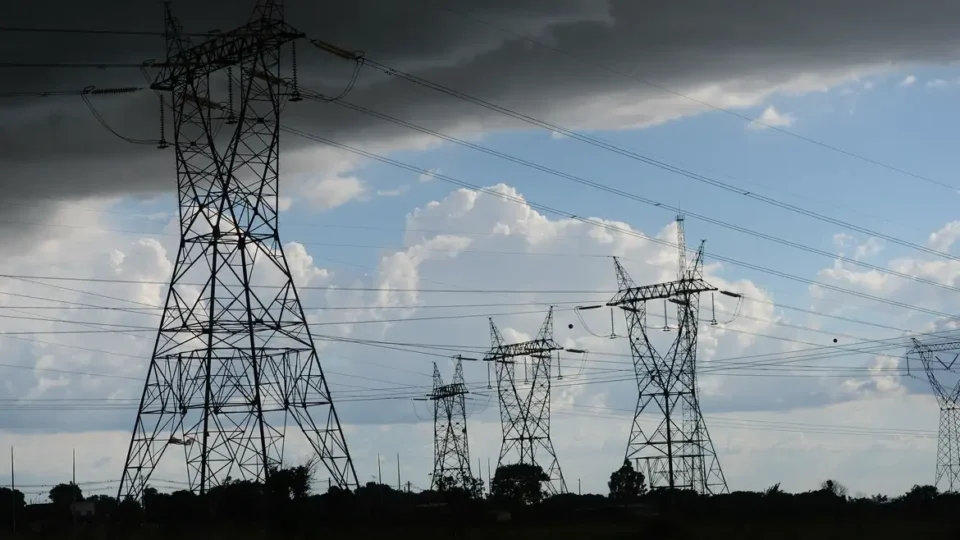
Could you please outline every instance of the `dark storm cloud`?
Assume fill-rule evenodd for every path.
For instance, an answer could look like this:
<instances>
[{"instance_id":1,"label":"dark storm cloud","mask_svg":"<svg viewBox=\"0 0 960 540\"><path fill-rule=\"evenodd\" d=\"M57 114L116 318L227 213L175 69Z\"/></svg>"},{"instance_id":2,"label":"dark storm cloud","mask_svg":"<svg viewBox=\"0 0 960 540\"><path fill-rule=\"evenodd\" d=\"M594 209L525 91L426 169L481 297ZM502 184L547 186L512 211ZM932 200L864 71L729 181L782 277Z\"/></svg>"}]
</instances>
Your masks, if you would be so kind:
<instances>
[{"instance_id":1,"label":"dark storm cloud","mask_svg":"<svg viewBox=\"0 0 960 540\"><path fill-rule=\"evenodd\" d=\"M766 90L802 74L838 73L853 67L952 59L959 43L960 3L935 0L772 2L768 0L659 2L630 0L511 0L306 2L287 2L287 20L308 34L346 48L366 51L374 59L530 114L571 123L619 125L613 113L597 115L595 98L617 94L620 105L635 105L664 94L635 80L598 70L443 9L446 5L512 31L532 35L559 48L681 91L708 83L736 81L736 87L748 92ZM97 125L78 97L26 101L6 99L0 106L0 161L6 170L2 182L8 195L67 197L172 189L173 154L118 141ZM512 126L493 113L365 68L349 100L443 131L466 126L494 129ZM161 37L4 33L0 61L41 62L138 62L150 58L163 60ZM6 8L4 25L162 31L161 5L151 1L96 0L82 3L59 0L34 0ZM285 110L286 124L346 142L390 142L410 134L407 130L330 105L306 102ZM41 69L2 69L1 91L20 90L77 89L87 86L144 85L139 70ZM157 138L157 97L144 91L139 95L95 99L102 113L118 131L135 138ZM210 1L174 2L174 9L188 33L233 28L247 20L252 2ZM347 80L352 66L303 44L300 53L302 85L332 93ZM642 111L619 124L640 124L654 113ZM285 137L286 149L304 143Z\"/></svg>"}]
</instances>

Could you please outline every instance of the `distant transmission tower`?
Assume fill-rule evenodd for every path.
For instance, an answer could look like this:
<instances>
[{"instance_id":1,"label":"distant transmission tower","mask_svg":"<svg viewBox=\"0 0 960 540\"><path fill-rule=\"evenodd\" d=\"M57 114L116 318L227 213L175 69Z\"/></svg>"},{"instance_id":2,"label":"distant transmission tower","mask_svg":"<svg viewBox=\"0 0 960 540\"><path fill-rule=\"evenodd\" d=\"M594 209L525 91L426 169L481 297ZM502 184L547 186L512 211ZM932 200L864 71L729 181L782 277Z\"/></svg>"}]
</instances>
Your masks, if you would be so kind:
<instances>
[{"instance_id":1,"label":"distant transmission tower","mask_svg":"<svg viewBox=\"0 0 960 540\"><path fill-rule=\"evenodd\" d=\"M466 418L466 395L468 391L464 382L462 360L457 356L453 377L449 384L444 384L436 363L434 363L433 382L433 390L428 397L434 402L434 465L432 479L432 489L455 487L470 489L473 485L473 478L470 467ZM452 485L444 483L452 478Z\"/></svg>"},{"instance_id":2,"label":"distant transmission tower","mask_svg":"<svg viewBox=\"0 0 960 540\"><path fill-rule=\"evenodd\" d=\"M960 381L955 378L951 385L947 385L936 376L935 371L939 371L943 375L949 372L956 373L956 362L960 353L960 341L924 344L913 338L913 352L918 354L940 408L940 418L937 459L934 484L939 488L946 486L945 491L954 492L960 488ZM937 353L952 351L954 356L948 363L938 358Z\"/></svg>"},{"instance_id":3,"label":"distant transmission tower","mask_svg":"<svg viewBox=\"0 0 960 540\"><path fill-rule=\"evenodd\" d=\"M677 281L637 287L615 257L619 293L606 305L620 307L625 313L639 394L625 459L635 461L637 468L645 473L651 488L664 488L695 490L700 493L726 493L728 488L700 409L696 373L696 357L700 293L718 290L703 280L702 269L703 241L689 267L686 262L683 217L677 217L679 273ZM647 302L658 300L677 304L677 335L666 354L662 357L650 342L646 320ZM656 417L659 423L654 430L647 432L641 426L641 418L644 412ZM733 293L722 292L730 296L740 296Z\"/></svg>"},{"instance_id":4,"label":"distant transmission tower","mask_svg":"<svg viewBox=\"0 0 960 540\"><path fill-rule=\"evenodd\" d=\"M553 338L553 310L552 306L535 340L507 345L492 319L490 321L492 348L483 359L495 365L500 406L503 438L497 467L514 463L540 465L549 478L545 486L551 494L566 493L566 486L550 436L550 425L551 359L554 352L564 350ZM528 372L526 362L524 362L524 379L529 382L529 389L523 394L517 389L516 372L517 359L530 359L532 365Z\"/></svg>"},{"instance_id":5,"label":"distant transmission tower","mask_svg":"<svg viewBox=\"0 0 960 540\"><path fill-rule=\"evenodd\" d=\"M279 237L277 226L280 111L287 100L297 101L297 93L281 92L280 49L303 35L284 22L281 1L259 0L250 23L192 46L166 3L167 60L152 86L162 97L168 93L173 113L173 143L176 153L181 238L179 249L120 484L119 497L139 498L170 444L183 447L189 488L202 493L228 478L263 481L282 461L286 422L292 415L338 486L356 487L356 474ZM230 86L225 101L217 101L211 91L211 78Z\"/></svg>"}]
</instances>

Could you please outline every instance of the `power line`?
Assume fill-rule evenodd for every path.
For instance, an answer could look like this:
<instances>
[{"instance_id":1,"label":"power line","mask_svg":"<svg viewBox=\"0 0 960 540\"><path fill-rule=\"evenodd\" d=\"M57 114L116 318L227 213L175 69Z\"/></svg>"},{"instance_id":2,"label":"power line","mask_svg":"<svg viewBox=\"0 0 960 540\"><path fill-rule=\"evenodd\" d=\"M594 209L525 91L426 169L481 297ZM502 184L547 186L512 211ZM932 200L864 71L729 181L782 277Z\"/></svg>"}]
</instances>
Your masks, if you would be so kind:
<instances>
[{"instance_id":1,"label":"power line","mask_svg":"<svg viewBox=\"0 0 960 540\"><path fill-rule=\"evenodd\" d=\"M641 154L614 144L592 137L574 132L562 127L484 100L364 57L365 65L371 66L389 76L397 76L410 82L522 121L569 137L585 143L617 154L717 188L808 217L864 234L876 237L905 247L952 260L960 260L957 256L904 240L841 220L830 216L753 192L736 186Z\"/></svg>"},{"instance_id":2,"label":"power line","mask_svg":"<svg viewBox=\"0 0 960 540\"><path fill-rule=\"evenodd\" d=\"M956 192L960 188L860 154L805 136L783 127L770 124L724 107L716 105L662 85L546 43L528 35L506 29L489 21L470 13L445 5L439 9L476 22L577 61L632 80L709 108L764 127L817 146L919 180ZM165 37L163 32L139 30L80 29L35 27L0 27L0 32L17 33L54 33L123 36L154 37ZM8 62L0 63L1 67L94 67L102 69L111 67L138 68L145 65L141 63L89 63L85 64ZM209 37L211 33L191 33L185 32L180 35L195 37Z\"/></svg>"},{"instance_id":3,"label":"power line","mask_svg":"<svg viewBox=\"0 0 960 540\"><path fill-rule=\"evenodd\" d=\"M740 315L747 318L763 322L773 323L772 324L830 335L834 335L846 337L850 339L856 339L864 343L877 341L859 337L825 331L821 329L785 323L781 321L773 319L766 319L744 315ZM105 326L114 326L105 323L101 324L93 323L85 321L74 321L49 317L38 317L32 314L27 313L30 320L37 320L78 324L84 324L93 328L102 328ZM773 335L750 332L729 328L724 325L721 329L727 332L731 332L770 338L785 341L807 345L812 343ZM27 295L17 295L13 293L2 293L5 294L12 294L45 301L64 302L70 304L76 304L83 307L96 308L106 308L106 306L98 306L87 304L81 304L50 298ZM436 345L425 345L428 347L444 347L454 352L460 352L463 347L481 349L485 348L482 346L476 346L474 347L459 345L440 346ZM955 333L952 329L940 333L936 332L926 332L914 333L911 335L924 336L935 336L942 333L949 334ZM422 344L410 344L399 342L380 342L380 343L398 346L405 346L409 345L418 346L422 346ZM832 345L834 346L816 347L814 349L826 349L847 350L845 346ZM612 353L604 353L600 352L593 354L613 356L629 356ZM752 355L760 357L783 354L781 353L764 353L759 355ZM898 339L905 339L906 336L895 338L891 338L879 341L894 341ZM865 321L859 321L855 319L844 318L842 319L869 324ZM385 319L369 319L370 322L381 322ZM66 289L74 292L83 293L84 291L77 289ZM348 324L351 322L332 322L329 324ZM877 325L899 331L903 331L902 329ZM451 316L438 316L436 319L450 318ZM510 314L522 314L526 312L510 312ZM134 327L124 326L128 328L138 329L146 327ZM457 318L460 317L458 314L451 317ZM728 311L721 310L721 312L732 313ZM765 302L771 304L776 305L775 303L769 302ZM515 305L528 305L523 303ZM479 315L482 316L488 316L489 314ZM495 306L498 304L488 304ZM451 305L447 307L457 307ZM793 306L787 306L786 307L793 308ZM138 338L142 336L132 336ZM536 313L543 312L538 310ZM718 362L722 360L715 360Z\"/></svg>"},{"instance_id":4,"label":"power line","mask_svg":"<svg viewBox=\"0 0 960 540\"><path fill-rule=\"evenodd\" d=\"M685 210L598 182L593 181L470 142L364 107L342 100L332 101L322 100L336 105L399 125L518 164L589 187L674 213L683 213L685 217L691 217L711 224L834 260L862 267L867 269L960 293L960 288L933 280L886 268L853 258L846 257L776 236L737 225L701 214ZM316 99L316 94L302 89L302 95L308 99Z\"/></svg>"},{"instance_id":5,"label":"power line","mask_svg":"<svg viewBox=\"0 0 960 540\"><path fill-rule=\"evenodd\" d=\"M124 36L153 37L167 37L167 33L159 31L137 30L95 29L67 28L39 27L26 27L0 26L0 32L13 33L51 33L74 34L99 35ZM194 37L209 38L223 33L218 31L206 32L190 32L182 31L177 34L183 37ZM237 36L252 35L248 33L234 31L229 34Z\"/></svg>"},{"instance_id":6,"label":"power line","mask_svg":"<svg viewBox=\"0 0 960 540\"><path fill-rule=\"evenodd\" d=\"M448 346L397 342L387 342L371 340L365 340L346 338L336 338L332 340L365 345L446 358L450 355L411 350L410 347L415 347L441 349L446 349L450 352L465 352L461 349L469 346L460 346L460 350ZM839 357L845 354L835 354L808 355L791 359L782 359L778 361L763 360L752 363L755 365L734 365L733 359L742 358L750 358L744 356L727 359L716 359L707 365L706 373L713 373L728 369L741 369L759 366L782 365L792 361L819 358ZM847 354L868 353L876 353L877 349L855 349L849 350L845 348L835 346L830 348L844 350ZM91 376L100 376L101 374L82 372L70 372L63 370L52 369L53 372L60 372ZM110 354L115 354L108 351L98 351L94 349L87 349L63 344L49 343L55 345ZM4 364L3 366L22 369L35 369L43 372L44 369ZM906 338L892 338L885 340L865 340L865 342L875 342L892 341ZM782 355L791 353L767 353L767 356ZM726 367L716 365L724 362L731 364ZM767 336L763 334L749 333L755 335L778 338L775 336ZM346 376L364 378L360 376L341 374ZM794 342L807 344L809 343L786 339ZM843 367L842 370L850 370L850 367ZM877 370L871 369L871 373L877 373ZM115 376L119 378L131 378L129 377ZM317 337L323 339L322 335ZM796 352L806 352L804 351L792 351ZM817 350L817 348L807 350Z\"/></svg>"},{"instance_id":7,"label":"power line","mask_svg":"<svg viewBox=\"0 0 960 540\"><path fill-rule=\"evenodd\" d=\"M483 314L481 315L472 314L464 316L453 316L425 317L402 319L373 319L356 321L338 322L337 321L320 323L322 325L338 325L356 323L405 322L408 320L440 320L450 318L466 318L484 316L490 316L490 314ZM821 329L807 327L800 325L789 324L782 321L770 319L763 319L742 314L740 316L755 320L789 328L793 328L830 335L842 336L851 339L856 339L860 341L867 341L866 339L854 336L832 332L828 332ZM750 335L809 345L812 343L767 334L747 332L726 327L725 331ZM39 320L55 322L62 322L78 324L80 322L46 317ZM103 306L91 306L87 304L78 304L84 308L95 309L99 308L108 309L110 308ZM28 296L37 300L58 301L55 299L51 299L42 297ZM829 347L840 350L846 350L841 346ZM525 312L512 312L507 314L522 314ZM96 328L99 326L92 324L85 325ZM6 336L16 339L22 339L26 340L26 338L16 338L12 336ZM77 289L69 289L78 292L84 292ZM31 315L30 319L38 319ZM721 309L721 312L732 313L725 311ZM8 305L6 309L12 309ZM514 304L517 305L528 305L526 304ZM539 313L543 311L536 311L535 313ZM358 308L361 309L371 309L369 308ZM901 330L894 328L890 327L895 330Z\"/></svg>"},{"instance_id":8,"label":"power line","mask_svg":"<svg viewBox=\"0 0 960 540\"><path fill-rule=\"evenodd\" d=\"M421 289L403 288L369 287L305 286L296 288L304 290L312 290L366 292L408 292L431 293L465 293L488 294L594 294L603 295L612 294L616 291L606 290L534 289ZM0 274L0 278L82 282L105 283L134 284L168 285L168 283L154 280L137 280L113 278L88 278L64 276L42 276L15 274ZM264 288L280 288L280 286L262 285L253 285L253 287ZM181 285L198 286L203 284L192 284L185 283ZM125 300L114 298L114 300Z\"/></svg>"},{"instance_id":9,"label":"power line","mask_svg":"<svg viewBox=\"0 0 960 540\"><path fill-rule=\"evenodd\" d=\"M296 135L400 168L428 175L441 180L520 204L523 204L541 211L562 216L611 231L676 248L676 244L617 226L582 217L572 213L533 202L527 199L521 199L448 176L421 168L387 157L291 128L281 128L282 131ZM834 291L902 308L952 320L955 316L950 314L913 305L809 279L739 260L711 253L710 257L745 268Z\"/></svg>"},{"instance_id":10,"label":"power line","mask_svg":"<svg viewBox=\"0 0 960 540\"><path fill-rule=\"evenodd\" d=\"M414 83L458 98L480 106L571 137L587 143L657 167L722 189L813 218L927 253L953 260L960 260L956 256L849 223L826 215L755 193L697 173L692 172L591 137L571 132L561 127L486 101L439 84L432 82L364 57L364 64L369 65L389 75L395 75ZM88 66L102 67L106 64L89 64ZM62 31L85 32L79 29L71 29ZM27 29L34 31L43 31L56 29ZM913 174L900 169L892 168L906 174ZM892 167L873 161L876 165ZM855 154L847 153L853 157L862 157ZM951 189L956 189L943 183L942 185ZM144 64L128 64L139 67ZM929 180L924 177L913 175L918 178ZM16 29L8 28L8 32ZM786 133L794 133L780 129Z\"/></svg>"},{"instance_id":11,"label":"power line","mask_svg":"<svg viewBox=\"0 0 960 540\"><path fill-rule=\"evenodd\" d=\"M439 9L454 13L466 19L470 19L543 48L563 55L582 63L587 64L617 75L631 79L651 87L709 108L764 127L817 146L903 175L951 190L955 194L960 188L886 163L800 134L783 127L764 122L729 109L705 101L669 88L665 86L625 72L546 43L524 34L508 30L472 14L445 5Z\"/></svg>"},{"instance_id":12,"label":"power line","mask_svg":"<svg viewBox=\"0 0 960 540\"><path fill-rule=\"evenodd\" d=\"M408 310L431 309L442 309L488 307L530 306L530 302L518 302L516 303L451 304L432 305L428 304L409 304L380 306L376 305L358 306L305 306L304 310L331 311L357 311L380 310L394 310L401 309ZM155 315L149 311L163 310L161 306L137 308L121 308L106 306L38 306L0 305L0 309L30 309L34 310L41 309L46 310L50 309L65 310L93 310L122 311L136 314L145 313ZM565 301L542 302L545 304L560 305L578 305L589 301ZM65 302L57 299L46 299L52 301ZM9 294L1 290L0 294Z\"/></svg>"},{"instance_id":13,"label":"power line","mask_svg":"<svg viewBox=\"0 0 960 540\"><path fill-rule=\"evenodd\" d=\"M581 141L710 185L816 219L924 252L953 260L960 260L953 255L849 223L826 215L755 193L697 173L692 172L591 137L572 132L561 127L486 101L366 58L363 62L389 75L395 75L414 83L458 98L480 106L571 137ZM855 157L860 156L811 140L810 141L848 154ZM84 66L104 67L108 64L88 64ZM139 67L144 64L128 64L127 67ZM85 32L81 29L64 30L64 31ZM879 162L871 161L875 164L893 168ZM911 174L906 171L894 169L905 174ZM914 174L917 178L931 180ZM945 184L940 184L951 189L956 189ZM46 31L43 29L31 29L35 31ZM795 134L781 129L784 133ZM113 64L114 68L122 64ZM8 28L8 32L16 30Z\"/></svg>"},{"instance_id":14,"label":"power line","mask_svg":"<svg viewBox=\"0 0 960 540\"><path fill-rule=\"evenodd\" d=\"M62 28L40 27L23 27L1 26L0 32L13 33L51 33L74 34L99 35L126 36L138 36L161 37L165 36L164 32L151 31L129 30L95 29ZM182 35L200 36L207 37L207 34L191 34L185 33Z\"/></svg>"},{"instance_id":15,"label":"power line","mask_svg":"<svg viewBox=\"0 0 960 540\"><path fill-rule=\"evenodd\" d=\"M459 231L436 229L387 227L349 224L325 224L285 222L289 225L314 228L339 228L409 232L418 232L460 235L501 236L495 233L476 231ZM745 297L745 300L767 304L820 317L824 317L893 330L901 330L900 328L814 311L785 304ZM152 231L135 231L60 224L54 224L20 221L1 221L4 222L40 226L63 227L94 230L124 234L138 234L164 236L169 235ZM89 207L73 203L65 203L79 209L112 214L141 217L152 217L153 214L148 214ZM672 266L661 265L654 262L620 256L623 261L641 262L649 266L673 270ZM338 264L371 270L370 266L354 263L350 263L322 256L321 259ZM512 254L521 255L525 252L511 252L468 249L469 253ZM341 247L361 247L355 244L332 244L307 242L303 245L335 245ZM17 203L10 201L0 201L0 205L9 205L30 206L23 203ZM767 286L766 289L788 295L792 294L781 289ZM852 305L848 302L842 302L843 307L864 307L857 305ZM590 238L584 235L572 235L567 238ZM582 254L586 257L605 256L602 254ZM826 303L838 303L838 301L827 299L820 299ZM558 304L557 301L537 303L543 305ZM384 249L402 249L399 247L384 246ZM57 202L64 202L51 197L42 197ZM550 253L551 256L563 256L563 253ZM434 280L423 280L439 284L445 283ZM531 305L535 302L526 302L521 305ZM580 254L572 253L572 257ZM531 252L534 256L539 253Z\"/></svg>"}]
</instances>

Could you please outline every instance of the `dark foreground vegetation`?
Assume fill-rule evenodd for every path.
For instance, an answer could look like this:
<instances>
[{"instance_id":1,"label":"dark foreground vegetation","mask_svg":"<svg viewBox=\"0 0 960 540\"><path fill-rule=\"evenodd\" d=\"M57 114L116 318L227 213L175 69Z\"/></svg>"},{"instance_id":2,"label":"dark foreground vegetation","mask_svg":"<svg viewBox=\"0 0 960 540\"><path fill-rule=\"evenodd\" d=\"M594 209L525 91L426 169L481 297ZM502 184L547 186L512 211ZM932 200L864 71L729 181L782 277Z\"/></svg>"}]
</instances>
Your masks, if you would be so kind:
<instances>
[{"instance_id":1,"label":"dark foreground vegetation","mask_svg":"<svg viewBox=\"0 0 960 540\"><path fill-rule=\"evenodd\" d=\"M479 481L456 482L449 478L440 482L439 490L414 493L371 482L352 493L333 488L322 494L311 494L311 465L273 471L266 482L231 481L200 496L187 491L160 493L148 487L141 503L99 495L85 500L79 486L64 483L50 490L50 504L25 506L22 493L0 488L0 539L56 538L301 539L378 538L523 538L527 539L682 538L872 538L921 538L931 534L945 539L960 538L960 494L940 492L933 486L916 486L897 498L850 496L841 484L828 480L819 489L797 494L784 493L777 485L762 492L735 492L727 495L705 496L682 490L647 490L643 476L626 464L610 476L608 495L565 494L549 497L541 490L542 469L521 465L499 468L486 495Z\"/></svg>"}]
</instances>

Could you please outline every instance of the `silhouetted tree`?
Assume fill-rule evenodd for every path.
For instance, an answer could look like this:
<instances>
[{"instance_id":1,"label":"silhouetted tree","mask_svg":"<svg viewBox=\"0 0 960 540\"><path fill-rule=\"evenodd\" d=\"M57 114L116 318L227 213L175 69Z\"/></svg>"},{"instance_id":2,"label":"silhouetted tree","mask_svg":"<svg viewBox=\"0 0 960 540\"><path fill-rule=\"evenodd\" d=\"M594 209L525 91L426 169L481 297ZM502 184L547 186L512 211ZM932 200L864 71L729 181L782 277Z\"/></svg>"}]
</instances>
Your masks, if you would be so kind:
<instances>
[{"instance_id":1,"label":"silhouetted tree","mask_svg":"<svg viewBox=\"0 0 960 540\"><path fill-rule=\"evenodd\" d=\"M515 464L498 467L491 483L491 497L498 502L517 505L525 505L536 504L542 501L544 494L542 483L550 480L547 475L539 465L523 464Z\"/></svg>"},{"instance_id":2,"label":"silhouetted tree","mask_svg":"<svg viewBox=\"0 0 960 540\"><path fill-rule=\"evenodd\" d=\"M312 480L315 468L315 461L311 460L305 464L288 468L273 468L265 483L266 491L272 496L287 500L304 500L310 495Z\"/></svg>"},{"instance_id":3,"label":"silhouetted tree","mask_svg":"<svg viewBox=\"0 0 960 540\"><path fill-rule=\"evenodd\" d=\"M114 514L118 506L118 501L113 497L106 495L94 495L87 498L87 501L93 502L95 505L95 511L98 519L104 519L108 518Z\"/></svg>"},{"instance_id":4,"label":"silhouetted tree","mask_svg":"<svg viewBox=\"0 0 960 540\"><path fill-rule=\"evenodd\" d=\"M623 465L617 470L612 473L608 482L609 496L612 500L623 501L635 500L646 493L646 489L645 478L642 472L635 470L628 460L624 460Z\"/></svg>"},{"instance_id":5,"label":"silhouetted tree","mask_svg":"<svg viewBox=\"0 0 960 540\"><path fill-rule=\"evenodd\" d=\"M437 480L436 491L445 494L445 498L450 499L480 499L483 495L483 482L477 478L473 477L468 477L464 479L463 484L456 478L452 476L444 476Z\"/></svg>"},{"instance_id":6,"label":"silhouetted tree","mask_svg":"<svg viewBox=\"0 0 960 540\"><path fill-rule=\"evenodd\" d=\"M77 485L72 483L62 483L55 486L49 491L48 498L54 505L62 507L69 507L70 503L82 501L84 500L81 488Z\"/></svg>"},{"instance_id":7,"label":"silhouetted tree","mask_svg":"<svg viewBox=\"0 0 960 540\"><path fill-rule=\"evenodd\" d=\"M779 496L784 494L780 487L781 483L777 483L767 488L764 492L764 496L770 497Z\"/></svg>"},{"instance_id":8,"label":"silhouetted tree","mask_svg":"<svg viewBox=\"0 0 960 540\"><path fill-rule=\"evenodd\" d=\"M8 488L0 488L0 530L12 523L13 511L20 515L24 513L22 511L25 506L25 498L23 493L18 490L12 490Z\"/></svg>"},{"instance_id":9,"label":"silhouetted tree","mask_svg":"<svg viewBox=\"0 0 960 540\"><path fill-rule=\"evenodd\" d=\"M829 479L821 483L820 491L831 494L839 498L845 499L848 494L848 489L844 485L837 481Z\"/></svg>"},{"instance_id":10,"label":"silhouetted tree","mask_svg":"<svg viewBox=\"0 0 960 540\"><path fill-rule=\"evenodd\" d=\"M908 492L899 497L900 501L909 505L928 505L936 501L940 494L937 486L927 485L914 485Z\"/></svg>"}]
</instances>

